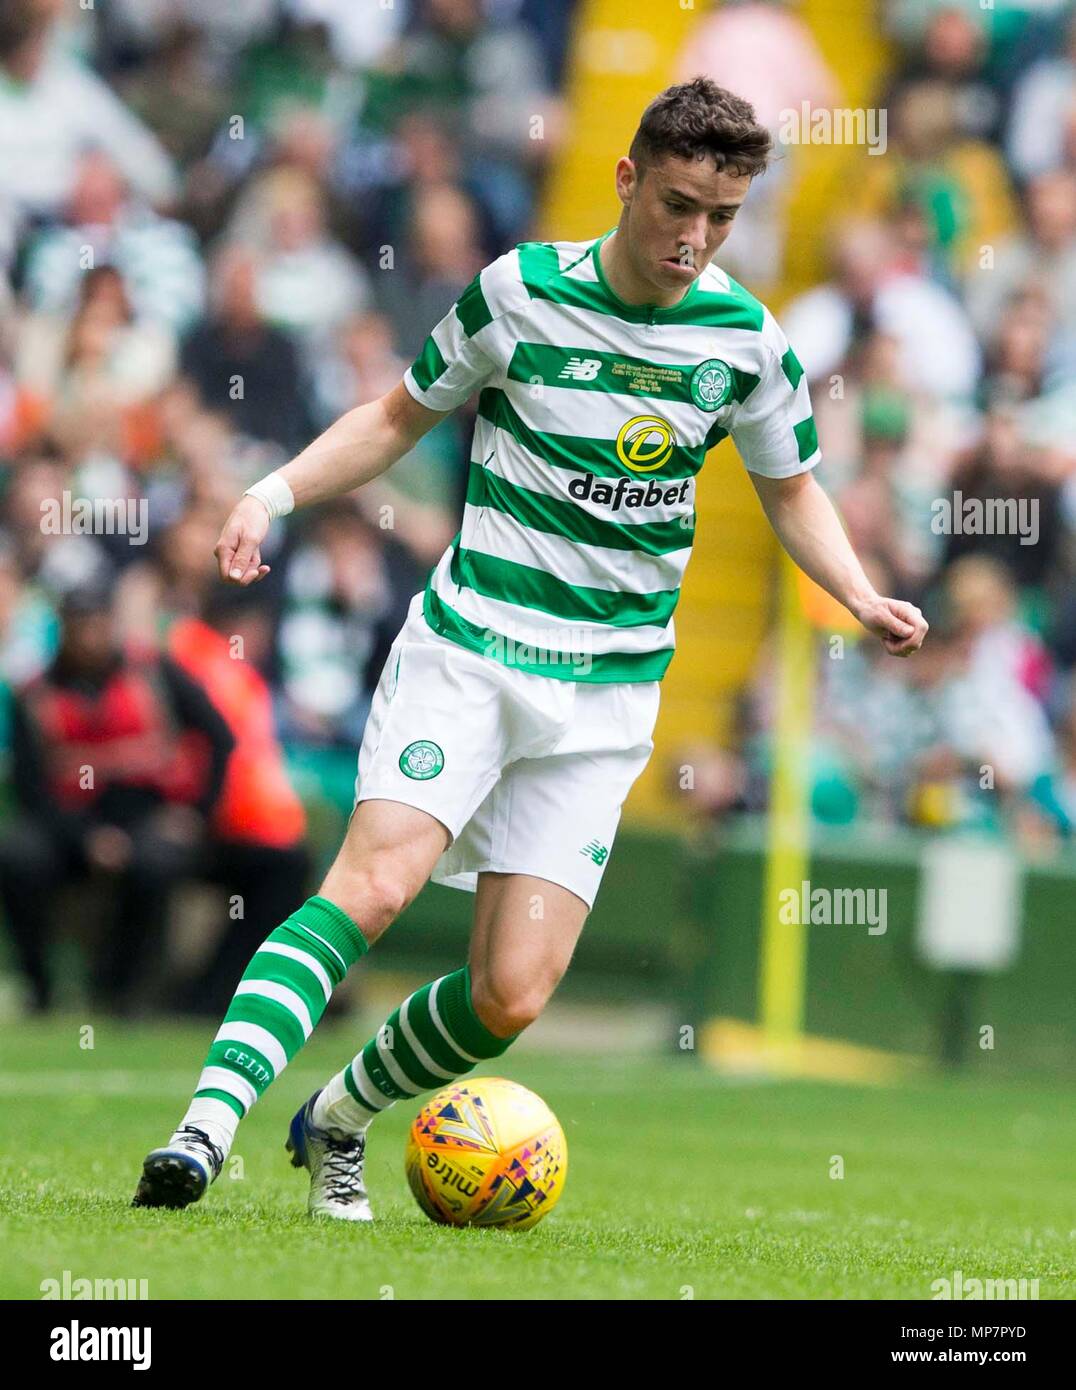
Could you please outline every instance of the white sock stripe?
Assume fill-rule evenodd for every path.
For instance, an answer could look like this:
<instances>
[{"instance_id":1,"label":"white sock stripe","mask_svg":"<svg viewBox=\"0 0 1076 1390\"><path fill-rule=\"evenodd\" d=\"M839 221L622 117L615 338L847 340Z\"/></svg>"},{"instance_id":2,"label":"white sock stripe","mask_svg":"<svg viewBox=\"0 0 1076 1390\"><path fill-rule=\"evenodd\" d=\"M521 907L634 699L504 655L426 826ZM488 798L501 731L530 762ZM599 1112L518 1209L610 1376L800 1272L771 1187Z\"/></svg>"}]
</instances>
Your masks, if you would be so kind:
<instances>
[{"instance_id":1,"label":"white sock stripe","mask_svg":"<svg viewBox=\"0 0 1076 1390\"><path fill-rule=\"evenodd\" d=\"M375 1085L367 1073L362 1053L356 1056L351 1065L351 1072L353 1081L363 1100L373 1110L380 1111L393 1104L392 1100L384 1095Z\"/></svg>"},{"instance_id":2,"label":"white sock stripe","mask_svg":"<svg viewBox=\"0 0 1076 1390\"><path fill-rule=\"evenodd\" d=\"M318 979L326 1004L330 1000L333 988L331 980L321 964L310 954L292 946L268 941L259 946L259 951L280 955L294 960L309 970Z\"/></svg>"},{"instance_id":3,"label":"white sock stripe","mask_svg":"<svg viewBox=\"0 0 1076 1390\"><path fill-rule=\"evenodd\" d=\"M297 921L292 924L299 927L320 943L339 961L342 971L346 974L349 967L340 954L331 944L305 924Z\"/></svg>"},{"instance_id":4,"label":"white sock stripe","mask_svg":"<svg viewBox=\"0 0 1076 1390\"><path fill-rule=\"evenodd\" d=\"M237 1099L247 1112L253 1106L259 1096L256 1089L248 1080L227 1068L216 1066L211 1066L204 1069L198 1081L197 1090L213 1089L223 1091Z\"/></svg>"},{"instance_id":5,"label":"white sock stripe","mask_svg":"<svg viewBox=\"0 0 1076 1390\"><path fill-rule=\"evenodd\" d=\"M208 1124L219 1131L223 1131L233 1138L239 1121L233 1109L223 1101L213 1097L201 1097L193 1100L183 1120L184 1124L191 1123L203 1128Z\"/></svg>"},{"instance_id":6,"label":"white sock stripe","mask_svg":"<svg viewBox=\"0 0 1076 1390\"><path fill-rule=\"evenodd\" d=\"M475 1064L483 1060L467 1052L452 1038L440 1016L436 1001L440 986L447 975L437 980L431 988L428 998L431 1017L438 1030L452 1049L468 1062Z\"/></svg>"},{"instance_id":7,"label":"white sock stripe","mask_svg":"<svg viewBox=\"0 0 1076 1390\"><path fill-rule=\"evenodd\" d=\"M411 1027L408 1016L408 1010L414 994L402 1003L399 1011L400 1025L405 1039L415 1054L422 1066L433 1075L445 1080L452 1080L456 1078L457 1073L449 1071L438 1065L424 1048Z\"/></svg>"},{"instance_id":8,"label":"white sock stripe","mask_svg":"<svg viewBox=\"0 0 1076 1390\"><path fill-rule=\"evenodd\" d=\"M407 1094L413 1097L419 1095L426 1087L408 1077L392 1054L390 1049L383 1045L380 1029L375 1038L377 1050L382 1063L392 1079Z\"/></svg>"},{"instance_id":9,"label":"white sock stripe","mask_svg":"<svg viewBox=\"0 0 1076 1390\"><path fill-rule=\"evenodd\" d=\"M274 1001L289 1011L301 1026L305 1040L310 1037L314 1026L305 1002L296 991L277 982L264 980L241 981L236 990L236 997L243 995L253 995Z\"/></svg>"},{"instance_id":10,"label":"white sock stripe","mask_svg":"<svg viewBox=\"0 0 1076 1390\"><path fill-rule=\"evenodd\" d=\"M320 1093L314 1104L312 1115L314 1123L320 1129L338 1129L346 1133L356 1133L364 1130L372 1118L370 1110L353 1096L348 1083L350 1064L348 1068L332 1077Z\"/></svg>"},{"instance_id":11,"label":"white sock stripe","mask_svg":"<svg viewBox=\"0 0 1076 1390\"><path fill-rule=\"evenodd\" d=\"M347 1086L347 1068L344 1071L333 1075L326 1084L316 1100L313 1113L315 1118L315 1123L318 1123L317 1116L320 1108L330 1109L346 1097L352 1104L356 1104Z\"/></svg>"},{"instance_id":12,"label":"white sock stripe","mask_svg":"<svg viewBox=\"0 0 1076 1390\"><path fill-rule=\"evenodd\" d=\"M274 1072L274 1078L280 1074L287 1065L288 1058L284 1048L276 1037L262 1026L240 1021L224 1023L213 1041L242 1043L257 1050L266 1058Z\"/></svg>"}]
</instances>

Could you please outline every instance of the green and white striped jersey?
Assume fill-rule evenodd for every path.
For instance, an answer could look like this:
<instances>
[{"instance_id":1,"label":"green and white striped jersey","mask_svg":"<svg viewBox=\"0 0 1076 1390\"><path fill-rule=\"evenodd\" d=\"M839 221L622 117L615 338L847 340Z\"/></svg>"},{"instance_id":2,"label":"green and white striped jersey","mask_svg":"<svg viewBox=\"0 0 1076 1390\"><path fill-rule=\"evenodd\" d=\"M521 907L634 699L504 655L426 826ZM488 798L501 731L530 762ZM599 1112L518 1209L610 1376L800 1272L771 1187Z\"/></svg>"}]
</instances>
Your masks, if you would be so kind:
<instances>
[{"instance_id":1,"label":"green and white striped jersey","mask_svg":"<svg viewBox=\"0 0 1076 1390\"><path fill-rule=\"evenodd\" d=\"M588 242L525 243L483 269L432 333L403 380L414 398L433 410L450 411L480 391L465 511L460 532L431 574L423 601L427 623L443 637L523 670L563 679L609 682L660 680L672 658L675 640L672 618L695 532L694 482L709 449L730 434L750 470L772 477L788 477L815 466L820 456L803 370L770 312L712 263L674 307L636 306L621 301L606 281L597 251L604 237Z\"/></svg>"}]
</instances>

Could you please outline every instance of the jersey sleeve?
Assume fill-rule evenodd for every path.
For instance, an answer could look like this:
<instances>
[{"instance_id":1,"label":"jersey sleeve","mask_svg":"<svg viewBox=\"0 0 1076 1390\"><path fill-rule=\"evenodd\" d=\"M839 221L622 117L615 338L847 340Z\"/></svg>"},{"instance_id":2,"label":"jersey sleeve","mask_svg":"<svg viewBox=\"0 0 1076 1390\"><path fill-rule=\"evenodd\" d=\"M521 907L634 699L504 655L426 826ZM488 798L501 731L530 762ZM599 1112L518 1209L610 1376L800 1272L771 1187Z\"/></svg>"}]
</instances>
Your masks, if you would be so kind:
<instances>
[{"instance_id":1,"label":"jersey sleeve","mask_svg":"<svg viewBox=\"0 0 1076 1390\"><path fill-rule=\"evenodd\" d=\"M729 432L748 471L774 478L790 477L816 467L821 457L804 370L782 331L767 310L764 323L762 342L764 361L758 384L735 409L729 424Z\"/></svg>"},{"instance_id":2,"label":"jersey sleeve","mask_svg":"<svg viewBox=\"0 0 1076 1390\"><path fill-rule=\"evenodd\" d=\"M496 372L496 364L490 354L491 342L487 330L493 322L494 312L488 293L497 262L473 280L451 309L431 332L421 353L404 375L404 384L412 396L423 405L433 410L449 412L460 406Z\"/></svg>"}]
</instances>

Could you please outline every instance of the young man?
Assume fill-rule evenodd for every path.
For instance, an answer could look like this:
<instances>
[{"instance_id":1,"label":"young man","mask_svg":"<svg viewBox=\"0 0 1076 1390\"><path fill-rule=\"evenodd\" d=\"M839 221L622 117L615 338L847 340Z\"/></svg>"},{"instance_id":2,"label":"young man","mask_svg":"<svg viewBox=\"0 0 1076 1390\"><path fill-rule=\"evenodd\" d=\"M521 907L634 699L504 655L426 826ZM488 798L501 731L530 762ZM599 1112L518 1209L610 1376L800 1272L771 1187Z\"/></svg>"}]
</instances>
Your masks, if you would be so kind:
<instances>
[{"instance_id":1,"label":"young man","mask_svg":"<svg viewBox=\"0 0 1076 1390\"><path fill-rule=\"evenodd\" d=\"M617 228L591 243L523 244L486 267L434 331L400 387L343 417L289 464L248 491L229 518L216 550L223 578L245 586L267 573L258 550L274 517L350 490L381 474L430 427L481 389L463 526L413 605L386 663L359 754L357 804L342 847L319 892L270 936L247 969L210 1052L191 1105L167 1147L147 1156L135 1203L178 1207L199 1198L219 1171L239 1120L305 1042L338 982L431 878L477 892L469 964L411 994L352 1061L293 1118L287 1148L311 1172L310 1212L354 1221L371 1218L362 1176L366 1129L376 1114L500 1055L542 1010L565 970L602 876L626 794L650 756L660 681L674 650L672 615L694 534L694 479L711 446L732 434L775 531L793 559L899 656L919 648L927 628L917 608L874 593L811 470L819 456L806 385L795 355L765 308L711 263L771 146L748 104L703 78L664 91L649 106L615 180L622 211Z\"/></svg>"}]
</instances>

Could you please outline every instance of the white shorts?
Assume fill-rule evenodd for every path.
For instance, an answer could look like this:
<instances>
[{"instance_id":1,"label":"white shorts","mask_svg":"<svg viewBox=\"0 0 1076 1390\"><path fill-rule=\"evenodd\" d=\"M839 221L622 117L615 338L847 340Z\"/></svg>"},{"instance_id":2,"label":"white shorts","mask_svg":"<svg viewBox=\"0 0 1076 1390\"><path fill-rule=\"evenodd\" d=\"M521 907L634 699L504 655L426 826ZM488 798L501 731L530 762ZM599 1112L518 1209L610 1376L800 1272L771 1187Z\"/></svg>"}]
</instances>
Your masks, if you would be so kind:
<instances>
[{"instance_id":1,"label":"white shorts","mask_svg":"<svg viewBox=\"0 0 1076 1390\"><path fill-rule=\"evenodd\" d=\"M453 838L432 872L433 881L474 892L479 872L525 873L562 885L592 907L619 822L623 800L649 759L659 700L659 682L590 684L527 673L470 651L431 631L422 613L422 594L418 594L392 647L376 690L359 754L355 801L386 799L412 805L439 819Z\"/></svg>"}]
</instances>

